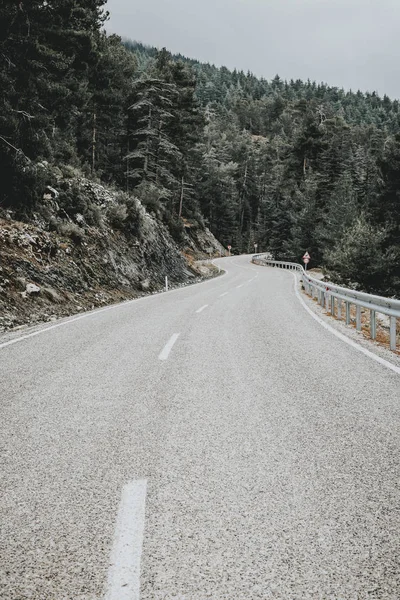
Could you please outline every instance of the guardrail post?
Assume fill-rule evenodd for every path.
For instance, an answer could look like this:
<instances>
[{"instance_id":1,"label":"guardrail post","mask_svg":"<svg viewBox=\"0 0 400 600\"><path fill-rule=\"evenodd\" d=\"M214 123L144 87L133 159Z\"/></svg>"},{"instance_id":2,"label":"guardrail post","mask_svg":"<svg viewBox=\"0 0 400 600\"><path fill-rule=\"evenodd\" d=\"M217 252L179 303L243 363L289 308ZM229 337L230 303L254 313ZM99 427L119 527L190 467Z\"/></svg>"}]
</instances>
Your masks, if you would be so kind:
<instances>
[{"instance_id":1,"label":"guardrail post","mask_svg":"<svg viewBox=\"0 0 400 600\"><path fill-rule=\"evenodd\" d=\"M338 299L337 308L337 316L340 321L342 317L342 301Z\"/></svg>"},{"instance_id":2,"label":"guardrail post","mask_svg":"<svg viewBox=\"0 0 400 600\"><path fill-rule=\"evenodd\" d=\"M351 321L351 316L350 303L348 302L345 303L346 307L346 324L349 325Z\"/></svg>"},{"instance_id":3,"label":"guardrail post","mask_svg":"<svg viewBox=\"0 0 400 600\"><path fill-rule=\"evenodd\" d=\"M331 313L333 317L335 314L335 298L332 294L331 296L331 303L330 301L331 307Z\"/></svg>"},{"instance_id":4,"label":"guardrail post","mask_svg":"<svg viewBox=\"0 0 400 600\"><path fill-rule=\"evenodd\" d=\"M396 322L396 317L392 316L390 318L390 349L393 351L397 350L396 349L396 332L397 334L396 327L397 323Z\"/></svg>"},{"instance_id":5,"label":"guardrail post","mask_svg":"<svg viewBox=\"0 0 400 600\"><path fill-rule=\"evenodd\" d=\"M326 293L326 303L325 307L328 312L329 309L329 295L330 294Z\"/></svg>"},{"instance_id":6,"label":"guardrail post","mask_svg":"<svg viewBox=\"0 0 400 600\"><path fill-rule=\"evenodd\" d=\"M356 308L356 327L357 331L361 331L362 326L361 319L361 306L357 305Z\"/></svg>"},{"instance_id":7,"label":"guardrail post","mask_svg":"<svg viewBox=\"0 0 400 600\"><path fill-rule=\"evenodd\" d=\"M370 312L370 331L371 339L375 340L377 331L376 330L376 311L372 310Z\"/></svg>"}]
</instances>

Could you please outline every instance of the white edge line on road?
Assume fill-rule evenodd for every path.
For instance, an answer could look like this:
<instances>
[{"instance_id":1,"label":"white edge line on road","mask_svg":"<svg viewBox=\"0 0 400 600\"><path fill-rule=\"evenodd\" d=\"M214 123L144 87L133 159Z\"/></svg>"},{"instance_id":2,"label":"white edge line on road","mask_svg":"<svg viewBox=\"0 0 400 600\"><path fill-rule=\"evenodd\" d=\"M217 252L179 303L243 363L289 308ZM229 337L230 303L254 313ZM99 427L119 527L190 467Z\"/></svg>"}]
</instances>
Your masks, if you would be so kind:
<instances>
[{"instance_id":1,"label":"white edge line on road","mask_svg":"<svg viewBox=\"0 0 400 600\"><path fill-rule=\"evenodd\" d=\"M159 359L162 360L167 360L172 349L180 335L179 333L174 333L171 337L159 355Z\"/></svg>"},{"instance_id":2,"label":"white edge line on road","mask_svg":"<svg viewBox=\"0 0 400 600\"><path fill-rule=\"evenodd\" d=\"M1 349L19 342L36 336L51 330L68 325L69 324L99 313L114 309L123 306L134 301L129 301L121 304L113 305L83 314L76 317L70 318L66 321L61 322L28 334L21 336L0 344L0 349Z\"/></svg>"},{"instance_id":3,"label":"white edge line on road","mask_svg":"<svg viewBox=\"0 0 400 600\"><path fill-rule=\"evenodd\" d=\"M140 600L140 566L144 533L146 492L147 486L146 480L134 480L123 487L118 511L109 569L105 600Z\"/></svg>"},{"instance_id":4,"label":"white edge line on road","mask_svg":"<svg viewBox=\"0 0 400 600\"><path fill-rule=\"evenodd\" d=\"M327 330L338 338L365 355L398 374L400 374L400 368L381 357L375 354L357 343L332 327L312 311L307 305L301 296L300 292L297 285L298 281L297 277L293 272L295 294L305 309L312 317L314 319Z\"/></svg>"},{"instance_id":5,"label":"white edge line on road","mask_svg":"<svg viewBox=\"0 0 400 600\"><path fill-rule=\"evenodd\" d=\"M110 305L105 307L92 310L74 317L66 317L67 320L61 322L15 338L6 342L0 343L0 350L4 348L34 337L57 328L65 326L80 320L86 318L99 314L106 311L113 310L123 307L125 307L133 303L138 303L152 299L161 295L165 295L177 293L192 287L213 282L217 278L210 278L210 279L192 284L183 288L179 288L150 295ZM223 275L228 275L229 271L224 268L223 271L224 271ZM13 333L12 329L9 333Z\"/></svg>"},{"instance_id":6,"label":"white edge line on road","mask_svg":"<svg viewBox=\"0 0 400 600\"><path fill-rule=\"evenodd\" d=\"M245 284L241 284L241 285L235 287L238 289L242 288L244 285Z\"/></svg>"},{"instance_id":7,"label":"white edge line on road","mask_svg":"<svg viewBox=\"0 0 400 600\"><path fill-rule=\"evenodd\" d=\"M197 314L201 313L203 311L210 305L207 304L203 306L197 310L196 311Z\"/></svg>"},{"instance_id":8,"label":"white edge line on road","mask_svg":"<svg viewBox=\"0 0 400 600\"><path fill-rule=\"evenodd\" d=\"M220 299L221 298L227 295L228 295L229 292L225 292L219 295Z\"/></svg>"}]
</instances>

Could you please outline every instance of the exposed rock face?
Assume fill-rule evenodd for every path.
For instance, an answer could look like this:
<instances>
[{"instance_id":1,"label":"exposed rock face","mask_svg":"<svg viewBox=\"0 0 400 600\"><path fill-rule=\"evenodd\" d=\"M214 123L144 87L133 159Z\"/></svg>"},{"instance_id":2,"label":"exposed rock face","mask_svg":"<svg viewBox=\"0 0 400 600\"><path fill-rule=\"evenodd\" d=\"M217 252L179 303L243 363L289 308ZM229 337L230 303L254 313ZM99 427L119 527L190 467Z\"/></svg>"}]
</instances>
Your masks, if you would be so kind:
<instances>
[{"instance_id":1,"label":"exposed rock face","mask_svg":"<svg viewBox=\"0 0 400 600\"><path fill-rule=\"evenodd\" d=\"M137 235L128 234L112 227L106 216L110 206L117 203L117 193L82 178L80 182L83 192L100 208L100 222L98 226L88 226L82 216L74 221L65 214L64 221L59 221L62 210L54 200L59 198L57 189L47 188L46 192L52 195L52 210L58 220L58 231L50 231L49 223L38 218L35 225L13 220L8 213L4 219L0 219L0 331L23 324L54 320L57 316L62 316L135 297L162 289L167 275L171 286L193 282L205 275L196 267L195 259L206 257L209 250L217 256L222 249L209 231L198 231L192 236L189 230L184 243L184 251L177 246L166 227L162 223L151 216L137 199L135 207L140 219L140 229Z\"/></svg>"}]
</instances>

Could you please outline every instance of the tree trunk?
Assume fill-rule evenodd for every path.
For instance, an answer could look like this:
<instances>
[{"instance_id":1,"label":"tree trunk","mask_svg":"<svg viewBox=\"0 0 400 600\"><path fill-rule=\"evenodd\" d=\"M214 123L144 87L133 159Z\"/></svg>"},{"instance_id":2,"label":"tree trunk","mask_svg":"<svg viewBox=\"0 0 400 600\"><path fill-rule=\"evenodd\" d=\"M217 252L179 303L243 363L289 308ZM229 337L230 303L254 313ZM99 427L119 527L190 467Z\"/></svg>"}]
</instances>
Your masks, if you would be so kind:
<instances>
[{"instance_id":1,"label":"tree trunk","mask_svg":"<svg viewBox=\"0 0 400 600\"><path fill-rule=\"evenodd\" d=\"M152 112L151 107L149 107L148 124L148 134L146 140L146 151L144 165L143 171L144 177L142 179L147 180L149 162L150 142L150 134L152 119Z\"/></svg>"},{"instance_id":2,"label":"tree trunk","mask_svg":"<svg viewBox=\"0 0 400 600\"><path fill-rule=\"evenodd\" d=\"M129 139L129 135L128 137L128 145L127 150L126 169L126 192L129 193L129 156L130 148Z\"/></svg>"},{"instance_id":3,"label":"tree trunk","mask_svg":"<svg viewBox=\"0 0 400 600\"><path fill-rule=\"evenodd\" d=\"M183 203L184 195L184 178L182 175L181 184L181 193L180 197L179 214L179 218L183 217L182 216Z\"/></svg>"},{"instance_id":4,"label":"tree trunk","mask_svg":"<svg viewBox=\"0 0 400 600\"><path fill-rule=\"evenodd\" d=\"M247 181L248 173L248 159L246 160L244 177L242 189L240 201L240 233L241 235L243 231L244 219L245 208L244 201L246 190Z\"/></svg>"},{"instance_id":5,"label":"tree trunk","mask_svg":"<svg viewBox=\"0 0 400 600\"><path fill-rule=\"evenodd\" d=\"M95 168L96 146L96 140L97 128L96 130L97 116L95 111L93 114L93 120L92 141L92 166L91 171L93 175Z\"/></svg>"},{"instance_id":6,"label":"tree trunk","mask_svg":"<svg viewBox=\"0 0 400 600\"><path fill-rule=\"evenodd\" d=\"M162 131L163 123L161 119L160 118L158 129L158 143L156 151L155 162L155 182L157 186L159 182L159 162L160 148L162 137Z\"/></svg>"}]
</instances>

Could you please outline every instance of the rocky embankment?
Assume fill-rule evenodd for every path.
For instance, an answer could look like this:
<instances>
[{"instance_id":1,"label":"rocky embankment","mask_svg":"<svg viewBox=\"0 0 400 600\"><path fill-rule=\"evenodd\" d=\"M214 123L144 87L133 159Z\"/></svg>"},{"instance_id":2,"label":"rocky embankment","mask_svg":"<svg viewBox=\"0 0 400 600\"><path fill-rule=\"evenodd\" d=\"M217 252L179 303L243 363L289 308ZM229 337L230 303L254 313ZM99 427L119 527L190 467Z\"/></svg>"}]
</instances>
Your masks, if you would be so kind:
<instances>
[{"instance_id":1,"label":"rocky embankment","mask_svg":"<svg viewBox=\"0 0 400 600\"><path fill-rule=\"evenodd\" d=\"M188 284L214 274L212 268L196 265L196 261L209 255L218 256L225 251L209 231L186 223L185 231L178 246L165 225L148 213L137 199L130 198L128 203L121 202L121 194L83 178L71 181L64 187L76 194L76 189L95 215L95 223L89 224L85 214L63 209L63 194L53 187L43 190L46 210L34 216L32 223L16 221L11 212L4 212L0 222L0 331L43 321L51 321L64 316L161 290L167 275L171 286Z\"/></svg>"}]
</instances>

